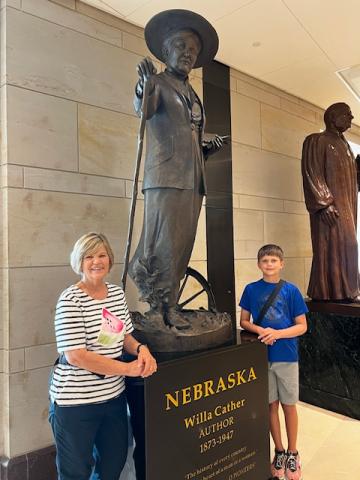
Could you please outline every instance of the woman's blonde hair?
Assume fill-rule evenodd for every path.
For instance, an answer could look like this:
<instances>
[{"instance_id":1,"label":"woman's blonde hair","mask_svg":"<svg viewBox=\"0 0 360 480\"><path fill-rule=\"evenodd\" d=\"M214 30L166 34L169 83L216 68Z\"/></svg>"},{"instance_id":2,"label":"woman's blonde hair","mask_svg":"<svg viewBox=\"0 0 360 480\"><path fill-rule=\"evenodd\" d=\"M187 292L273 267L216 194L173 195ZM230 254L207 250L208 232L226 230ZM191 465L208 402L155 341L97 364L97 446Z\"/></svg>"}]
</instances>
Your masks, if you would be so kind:
<instances>
[{"instance_id":1,"label":"woman's blonde hair","mask_svg":"<svg viewBox=\"0 0 360 480\"><path fill-rule=\"evenodd\" d=\"M78 239L75 244L71 253L70 258L70 262L71 266L75 273L80 274L82 273L82 266L83 260L85 256L94 254L102 245L105 249L109 257L109 269L110 271L114 263L114 255L108 240L107 239L104 234L101 233L89 232Z\"/></svg>"}]
</instances>

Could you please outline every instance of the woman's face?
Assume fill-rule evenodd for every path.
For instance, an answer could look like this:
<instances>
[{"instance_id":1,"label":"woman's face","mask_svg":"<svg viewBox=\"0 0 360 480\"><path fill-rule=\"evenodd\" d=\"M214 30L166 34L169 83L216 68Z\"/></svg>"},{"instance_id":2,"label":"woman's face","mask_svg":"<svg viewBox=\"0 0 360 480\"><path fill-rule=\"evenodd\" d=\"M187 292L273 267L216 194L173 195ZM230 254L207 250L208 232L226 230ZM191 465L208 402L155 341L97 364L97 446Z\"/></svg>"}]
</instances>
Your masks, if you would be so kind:
<instances>
[{"instance_id":1,"label":"woman's face","mask_svg":"<svg viewBox=\"0 0 360 480\"><path fill-rule=\"evenodd\" d=\"M110 267L110 262L108 254L104 246L100 246L94 253L86 255L83 260L82 265L82 275L84 281L97 282L104 280L109 271Z\"/></svg>"}]
</instances>

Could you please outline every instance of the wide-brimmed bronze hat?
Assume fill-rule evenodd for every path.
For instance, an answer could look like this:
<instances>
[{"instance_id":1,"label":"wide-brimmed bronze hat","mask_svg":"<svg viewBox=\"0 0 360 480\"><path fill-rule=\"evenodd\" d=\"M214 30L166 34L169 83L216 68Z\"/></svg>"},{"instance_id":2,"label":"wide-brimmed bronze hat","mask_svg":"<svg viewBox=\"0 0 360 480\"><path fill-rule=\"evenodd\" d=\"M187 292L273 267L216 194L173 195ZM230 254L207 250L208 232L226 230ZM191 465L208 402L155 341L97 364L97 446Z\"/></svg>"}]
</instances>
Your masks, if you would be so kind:
<instances>
[{"instance_id":1,"label":"wide-brimmed bronze hat","mask_svg":"<svg viewBox=\"0 0 360 480\"><path fill-rule=\"evenodd\" d=\"M202 16L192 11L180 9L173 9L162 11L151 18L145 27L145 38L148 48L155 57L164 62L163 51L164 41L172 34L180 30L190 30L195 32L201 40L202 48L197 58L194 68L200 67L210 62L215 56L217 52L219 44L218 36L212 25Z\"/></svg>"}]
</instances>

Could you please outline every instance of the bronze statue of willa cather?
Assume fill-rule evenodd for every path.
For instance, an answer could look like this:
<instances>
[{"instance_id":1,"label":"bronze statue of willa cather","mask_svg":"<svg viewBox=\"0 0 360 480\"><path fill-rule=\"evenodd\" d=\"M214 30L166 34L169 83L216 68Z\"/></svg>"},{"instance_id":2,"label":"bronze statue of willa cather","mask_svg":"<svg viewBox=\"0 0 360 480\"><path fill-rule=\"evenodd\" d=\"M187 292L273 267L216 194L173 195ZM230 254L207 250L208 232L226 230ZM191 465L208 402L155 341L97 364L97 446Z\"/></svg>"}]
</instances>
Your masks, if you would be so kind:
<instances>
[{"instance_id":1,"label":"bronze statue of willa cather","mask_svg":"<svg viewBox=\"0 0 360 480\"><path fill-rule=\"evenodd\" d=\"M130 264L129 273L140 291L142 300L150 304L152 316L179 330L189 329L189 322L175 308L181 279L185 274L193 247L203 197L206 193L206 182L204 168L205 159L221 147L224 141L217 135L209 142L203 142L205 119L202 103L189 82L188 76L192 69L203 66L214 58L218 48L218 35L208 21L196 13L185 10L168 10L155 15L145 27L145 38L149 49L154 56L166 64L166 70L158 74L150 58L145 58L138 66L139 78L134 101L136 112L140 115L143 104L144 85L147 84L148 95L146 109L146 151L143 186L144 198L144 218L141 238Z\"/></svg>"}]
</instances>

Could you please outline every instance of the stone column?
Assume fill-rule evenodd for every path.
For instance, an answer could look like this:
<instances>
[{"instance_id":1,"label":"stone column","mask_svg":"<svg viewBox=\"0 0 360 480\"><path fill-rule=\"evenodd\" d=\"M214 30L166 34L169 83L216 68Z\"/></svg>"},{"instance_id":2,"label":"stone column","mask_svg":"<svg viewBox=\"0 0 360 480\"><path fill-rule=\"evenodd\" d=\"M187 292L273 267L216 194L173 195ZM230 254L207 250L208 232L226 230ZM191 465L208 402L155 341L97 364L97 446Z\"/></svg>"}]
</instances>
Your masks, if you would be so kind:
<instances>
[{"instance_id":1,"label":"stone column","mask_svg":"<svg viewBox=\"0 0 360 480\"><path fill-rule=\"evenodd\" d=\"M6 455L9 451L8 444L8 434L9 428L8 407L9 403L7 367L9 362L7 318L7 276L8 272L7 265L7 240L6 217L6 186L7 182L6 155L6 67L6 27L5 2L1 1L0 4L0 166L0 179L1 183L0 198L0 301L0 456Z\"/></svg>"}]
</instances>

